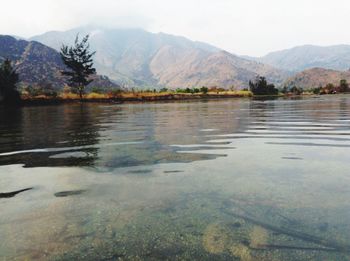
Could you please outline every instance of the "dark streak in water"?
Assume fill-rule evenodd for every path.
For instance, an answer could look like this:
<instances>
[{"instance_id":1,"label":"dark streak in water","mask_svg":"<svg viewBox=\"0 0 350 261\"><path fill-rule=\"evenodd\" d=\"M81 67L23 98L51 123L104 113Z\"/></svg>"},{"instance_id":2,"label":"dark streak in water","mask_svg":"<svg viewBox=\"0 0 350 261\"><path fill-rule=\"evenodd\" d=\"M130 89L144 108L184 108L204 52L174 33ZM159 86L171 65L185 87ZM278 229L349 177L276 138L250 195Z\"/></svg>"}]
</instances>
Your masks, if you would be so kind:
<instances>
[{"instance_id":1,"label":"dark streak in water","mask_svg":"<svg viewBox=\"0 0 350 261\"><path fill-rule=\"evenodd\" d=\"M264 144L275 145L284 145L301 146L305 146L322 147L333 147L346 148L350 148L350 145L336 144L326 144L308 143L292 143L274 142L267 142Z\"/></svg>"},{"instance_id":2,"label":"dark streak in water","mask_svg":"<svg viewBox=\"0 0 350 261\"><path fill-rule=\"evenodd\" d=\"M12 192L4 193L0 193L0 198L10 198L14 197L18 194L26 191L32 190L34 188L28 188L24 189Z\"/></svg>"},{"instance_id":3,"label":"dark streak in water","mask_svg":"<svg viewBox=\"0 0 350 261\"><path fill-rule=\"evenodd\" d=\"M303 158L297 157L282 157L282 159L289 160L303 160Z\"/></svg>"},{"instance_id":4,"label":"dark streak in water","mask_svg":"<svg viewBox=\"0 0 350 261\"><path fill-rule=\"evenodd\" d=\"M60 192L53 194L57 197L65 197L70 196L79 195L87 191L85 190L76 190L74 191L66 191Z\"/></svg>"},{"instance_id":5,"label":"dark streak in water","mask_svg":"<svg viewBox=\"0 0 350 261\"><path fill-rule=\"evenodd\" d=\"M311 251L320 251L333 252L337 252L337 250L333 248L329 248L311 247L293 246L284 245L260 244L256 246L258 247L256 248L249 247L251 248L249 249L256 250L270 250L274 249L285 250L294 250Z\"/></svg>"},{"instance_id":6,"label":"dark streak in water","mask_svg":"<svg viewBox=\"0 0 350 261\"><path fill-rule=\"evenodd\" d=\"M145 174L152 173L152 170L132 170L134 171L129 171L126 173L135 174Z\"/></svg>"},{"instance_id":7,"label":"dark streak in water","mask_svg":"<svg viewBox=\"0 0 350 261\"><path fill-rule=\"evenodd\" d=\"M284 139L291 139L296 140L294 139L303 140L305 139L310 140L320 140L339 141L343 141L345 142L350 141L350 139L345 138L329 137L322 136L318 137L318 136L313 137L307 136L298 136L296 137L292 135L288 136L287 135L283 136L271 136L271 134L267 133L263 135L245 136L226 136L223 138L234 139ZM230 144L230 142L227 143Z\"/></svg>"}]
</instances>

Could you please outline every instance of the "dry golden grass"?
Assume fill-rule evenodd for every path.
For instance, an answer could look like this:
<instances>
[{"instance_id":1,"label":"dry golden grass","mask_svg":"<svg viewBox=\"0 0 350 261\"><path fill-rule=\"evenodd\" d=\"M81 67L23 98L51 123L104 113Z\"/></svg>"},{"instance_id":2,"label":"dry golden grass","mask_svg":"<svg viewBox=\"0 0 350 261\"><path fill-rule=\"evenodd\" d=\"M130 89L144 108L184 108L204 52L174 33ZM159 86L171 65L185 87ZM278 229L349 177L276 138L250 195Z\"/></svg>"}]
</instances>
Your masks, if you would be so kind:
<instances>
[{"instance_id":1,"label":"dry golden grass","mask_svg":"<svg viewBox=\"0 0 350 261\"><path fill-rule=\"evenodd\" d=\"M83 98L87 100L94 100L113 99L128 100L137 99L141 100L143 99L150 100L154 100L161 99L162 97L166 99L167 97L175 99L181 100L181 98L187 99L192 97L195 98L201 98L206 95L204 93L193 93L195 94L187 93L179 93L172 91L166 92L131 92L109 93L102 94L93 92L91 93L85 94ZM27 94L23 93L21 97L25 100L54 100L58 99L63 100L79 100L80 98L79 94L77 94L70 92L62 92L57 97L53 97L42 95L32 97ZM219 92L210 92L206 94L207 97L225 96L246 97L251 97L252 93L249 91L221 91Z\"/></svg>"},{"instance_id":2,"label":"dry golden grass","mask_svg":"<svg viewBox=\"0 0 350 261\"><path fill-rule=\"evenodd\" d=\"M70 93L63 93L58 96L59 98L66 99L79 99L79 95L77 94L72 93L68 92Z\"/></svg>"},{"instance_id":3,"label":"dry golden grass","mask_svg":"<svg viewBox=\"0 0 350 261\"><path fill-rule=\"evenodd\" d=\"M93 93L95 92L91 93L90 93L84 96L85 99L107 99L110 97L106 94Z\"/></svg>"}]
</instances>

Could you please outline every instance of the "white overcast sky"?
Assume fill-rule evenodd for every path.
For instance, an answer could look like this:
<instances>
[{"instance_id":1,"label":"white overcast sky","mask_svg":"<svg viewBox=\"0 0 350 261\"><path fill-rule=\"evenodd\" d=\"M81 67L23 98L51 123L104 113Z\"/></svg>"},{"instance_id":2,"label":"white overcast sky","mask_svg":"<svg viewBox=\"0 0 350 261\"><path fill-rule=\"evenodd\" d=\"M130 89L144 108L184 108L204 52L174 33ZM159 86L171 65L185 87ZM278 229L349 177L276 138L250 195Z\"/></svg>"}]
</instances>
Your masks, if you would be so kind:
<instances>
[{"instance_id":1,"label":"white overcast sky","mask_svg":"<svg viewBox=\"0 0 350 261\"><path fill-rule=\"evenodd\" d=\"M86 25L97 25L113 27L140 27L153 32L162 32L184 36L193 40L204 41L234 53L244 55L263 55L268 52L305 44L327 45L338 44L350 44L350 0L15 0L7 1L1 3L0 26L0 34L9 34L27 37L53 30L66 30L74 27Z\"/></svg>"}]
</instances>

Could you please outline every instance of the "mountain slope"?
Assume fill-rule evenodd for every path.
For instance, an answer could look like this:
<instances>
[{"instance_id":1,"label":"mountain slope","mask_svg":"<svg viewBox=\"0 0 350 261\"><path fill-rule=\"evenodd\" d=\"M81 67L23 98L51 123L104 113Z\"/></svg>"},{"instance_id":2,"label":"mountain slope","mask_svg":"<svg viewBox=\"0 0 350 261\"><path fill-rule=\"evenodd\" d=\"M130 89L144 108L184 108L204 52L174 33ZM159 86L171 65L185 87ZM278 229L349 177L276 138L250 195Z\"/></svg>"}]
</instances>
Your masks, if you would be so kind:
<instances>
[{"instance_id":1,"label":"mountain slope","mask_svg":"<svg viewBox=\"0 0 350 261\"><path fill-rule=\"evenodd\" d=\"M181 56L177 55L173 48L163 47L152 60L150 67L152 72L159 81L160 84L172 87L180 86L183 87L204 86L235 87L246 87L250 79L255 78L257 74L264 75L268 75L269 80L276 82L280 82L282 78L280 74L276 73L276 70L272 67L240 59L233 55L224 51L217 52L209 54L199 50L191 50L186 53L182 52Z\"/></svg>"},{"instance_id":2,"label":"mountain slope","mask_svg":"<svg viewBox=\"0 0 350 261\"><path fill-rule=\"evenodd\" d=\"M97 70L103 74L108 76L113 80L128 87L141 86L145 87L164 86L172 88L181 87L216 86L229 87L233 84L237 87L246 87L249 80L257 74L263 75L275 83L281 83L285 78L287 74L270 66L240 58L210 45L189 40L183 37L169 35L162 33L155 34L138 29L103 29L88 27L83 27L64 32L51 32L31 38L54 48L59 49L62 44L72 44L76 35L90 34L90 40L91 48L97 51L95 62Z\"/></svg>"},{"instance_id":3,"label":"mountain slope","mask_svg":"<svg viewBox=\"0 0 350 261\"><path fill-rule=\"evenodd\" d=\"M318 46L309 45L305 45L281 51L274 52L260 58L253 58L256 60L285 70L294 71L300 71L312 68L319 67L327 69L340 70L348 70L350 67L350 45L340 45L324 47Z\"/></svg>"},{"instance_id":4,"label":"mountain slope","mask_svg":"<svg viewBox=\"0 0 350 261\"><path fill-rule=\"evenodd\" d=\"M59 53L55 50L38 42L32 41L18 40L11 36L0 35L0 62L7 58L12 60L20 78L20 83L23 85L50 85L56 89L62 89L67 82L60 72L66 68L62 62L62 61ZM110 82L107 78L95 75L94 77L95 81L90 85L97 86L116 87L116 85Z\"/></svg>"},{"instance_id":5,"label":"mountain slope","mask_svg":"<svg viewBox=\"0 0 350 261\"><path fill-rule=\"evenodd\" d=\"M336 86L339 84L340 80L344 79L350 82L350 71L338 71L329 69L319 68L311 68L313 69L308 69L304 71L300 72L286 80L284 85L290 87L295 86L300 87L305 89L316 88L321 86L325 87L329 82Z\"/></svg>"},{"instance_id":6,"label":"mountain slope","mask_svg":"<svg viewBox=\"0 0 350 261\"><path fill-rule=\"evenodd\" d=\"M43 82L50 83L55 87L59 87L64 85L64 81L62 77L60 77L60 72L64 67L59 54L55 50L37 42L30 42L23 40L17 40L10 36L0 36L0 61L8 58L12 60L20 76L20 81L24 84L35 84Z\"/></svg>"}]
</instances>

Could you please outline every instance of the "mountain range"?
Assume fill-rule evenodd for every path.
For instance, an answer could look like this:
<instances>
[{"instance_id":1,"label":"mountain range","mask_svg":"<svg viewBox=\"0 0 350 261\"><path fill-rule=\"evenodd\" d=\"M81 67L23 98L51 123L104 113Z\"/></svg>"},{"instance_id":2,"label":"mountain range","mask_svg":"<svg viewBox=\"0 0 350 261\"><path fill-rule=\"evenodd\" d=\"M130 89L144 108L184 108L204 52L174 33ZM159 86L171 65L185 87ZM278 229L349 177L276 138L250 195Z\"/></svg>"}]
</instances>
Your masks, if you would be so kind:
<instances>
[{"instance_id":1,"label":"mountain range","mask_svg":"<svg viewBox=\"0 0 350 261\"><path fill-rule=\"evenodd\" d=\"M72 44L77 34L83 35L90 34L91 49L96 51L95 63L98 73L106 75L114 81L126 87L140 86L145 87L162 86L172 88L185 87L217 86L227 88L234 86L238 88L247 87L249 80L253 78L258 74L266 76L268 80L279 84L283 82L288 73L284 71L262 63L245 59L205 43L192 41L183 37L160 33L152 33L139 29L104 29L89 27L84 27L62 32L54 31L30 38L30 40L38 41L57 50L64 44Z\"/></svg>"},{"instance_id":2,"label":"mountain range","mask_svg":"<svg viewBox=\"0 0 350 261\"><path fill-rule=\"evenodd\" d=\"M288 85L300 85L300 87L313 87L324 86L329 82L336 83L342 78L347 79L347 71L350 66L350 46L343 45L324 47L308 45L271 53L262 57L242 57L205 43L192 41L183 37L160 33L151 33L141 29L108 29L89 26L77 28L66 31L52 31L25 40L19 37L0 36L0 61L6 58L13 60L19 73L23 84L35 84L39 82L48 82L58 89L66 84L66 80L61 76L60 71L64 68L59 53L62 44L72 45L77 35L81 37L89 33L91 50L96 51L95 64L97 71L93 85L109 88L114 88L119 85L128 88L186 88L206 86L211 87L235 88L239 89L247 87L249 81L259 75L265 76L267 80L279 86Z\"/></svg>"}]
</instances>

